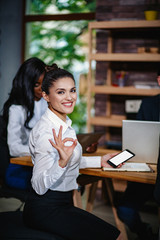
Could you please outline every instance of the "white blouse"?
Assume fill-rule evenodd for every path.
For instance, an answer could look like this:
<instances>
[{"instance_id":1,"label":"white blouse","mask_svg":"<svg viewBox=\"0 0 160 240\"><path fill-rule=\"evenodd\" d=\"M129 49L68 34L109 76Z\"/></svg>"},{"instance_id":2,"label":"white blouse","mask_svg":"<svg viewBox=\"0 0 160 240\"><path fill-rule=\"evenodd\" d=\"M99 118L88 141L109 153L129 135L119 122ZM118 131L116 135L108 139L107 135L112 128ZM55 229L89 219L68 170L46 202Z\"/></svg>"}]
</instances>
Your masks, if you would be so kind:
<instances>
[{"instance_id":1,"label":"white blouse","mask_svg":"<svg viewBox=\"0 0 160 240\"><path fill-rule=\"evenodd\" d=\"M26 118L26 111L24 107L20 105L14 105L14 104L10 106L9 111L9 116L7 130L7 141L9 149L10 155L15 157L18 156L23 156L30 155L30 153L28 145L29 135L31 130L26 128L24 125ZM41 117L45 112L47 108L47 103L42 97L39 101L35 101L34 104L34 113L33 117L29 122L29 127L33 129L34 126Z\"/></svg>"},{"instance_id":2,"label":"white blouse","mask_svg":"<svg viewBox=\"0 0 160 240\"><path fill-rule=\"evenodd\" d=\"M32 130L30 135L29 142L29 146L32 158L32 161L34 165L33 169L33 173L31 181L33 189L35 190L37 194L42 195L46 193L48 189L56 191L69 191L75 189L78 187L76 179L79 174L79 168L83 168L92 167L101 168L101 157L82 157L82 146L78 143L74 150L73 154L65 168L60 167L58 163L59 157L58 151L50 144L49 140L50 138L54 142L52 130L54 128L57 135L61 124L63 128L62 133L62 139L69 137L75 139L77 138L75 131L71 126L71 121L68 117L66 122L63 121L55 114L48 108L46 112ZM73 142L66 142L65 144L69 146Z\"/></svg>"}]
</instances>

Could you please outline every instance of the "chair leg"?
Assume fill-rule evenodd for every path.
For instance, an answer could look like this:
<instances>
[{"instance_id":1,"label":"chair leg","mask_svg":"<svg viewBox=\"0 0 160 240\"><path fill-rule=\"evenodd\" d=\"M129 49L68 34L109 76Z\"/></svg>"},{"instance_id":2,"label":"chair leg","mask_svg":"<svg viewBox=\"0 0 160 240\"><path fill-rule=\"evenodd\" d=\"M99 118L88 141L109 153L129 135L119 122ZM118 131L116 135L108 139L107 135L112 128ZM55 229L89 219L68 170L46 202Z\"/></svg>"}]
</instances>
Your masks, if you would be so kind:
<instances>
[{"instance_id":1,"label":"chair leg","mask_svg":"<svg viewBox=\"0 0 160 240\"><path fill-rule=\"evenodd\" d=\"M73 200L74 206L82 209L82 203L81 192L77 190L74 190L73 195Z\"/></svg>"}]
</instances>

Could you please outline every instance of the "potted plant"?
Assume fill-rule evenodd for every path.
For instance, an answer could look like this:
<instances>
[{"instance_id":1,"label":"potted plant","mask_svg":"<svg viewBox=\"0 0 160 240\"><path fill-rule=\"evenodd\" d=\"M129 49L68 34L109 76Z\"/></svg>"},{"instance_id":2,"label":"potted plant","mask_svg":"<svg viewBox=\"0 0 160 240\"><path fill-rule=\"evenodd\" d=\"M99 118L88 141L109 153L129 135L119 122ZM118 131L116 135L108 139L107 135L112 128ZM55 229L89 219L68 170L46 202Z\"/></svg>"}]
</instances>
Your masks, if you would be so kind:
<instances>
[{"instance_id":1,"label":"potted plant","mask_svg":"<svg viewBox=\"0 0 160 240\"><path fill-rule=\"evenodd\" d=\"M145 19L148 20L156 20L158 17L159 6L160 6L159 0L148 0L146 4L146 8L144 12L145 16Z\"/></svg>"}]
</instances>

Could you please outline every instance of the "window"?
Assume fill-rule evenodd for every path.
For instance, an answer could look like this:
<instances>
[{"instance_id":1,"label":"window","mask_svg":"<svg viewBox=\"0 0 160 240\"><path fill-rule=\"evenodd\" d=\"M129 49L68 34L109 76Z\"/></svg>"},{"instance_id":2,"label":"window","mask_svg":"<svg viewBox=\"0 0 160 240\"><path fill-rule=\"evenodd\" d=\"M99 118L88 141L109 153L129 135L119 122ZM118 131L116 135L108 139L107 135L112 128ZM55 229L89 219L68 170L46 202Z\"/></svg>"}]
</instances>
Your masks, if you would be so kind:
<instances>
[{"instance_id":1,"label":"window","mask_svg":"<svg viewBox=\"0 0 160 240\"><path fill-rule=\"evenodd\" d=\"M24 33L23 60L34 56L41 59L48 64L57 63L61 67L66 69L70 71L74 74L78 87L79 83L80 76L86 74L88 71L88 45L88 37L87 33L88 29L88 21L95 20L95 0L27 0L25 2L24 25ZM84 126L86 122L86 113L83 118L77 118L76 125L78 120L79 122L77 132L84 131ZM84 98L80 95L79 102L79 106L80 104L85 107L85 102ZM77 104L76 110L77 114L81 114L78 109L80 109ZM85 113L85 108L81 111ZM71 120L74 122L74 119Z\"/></svg>"}]
</instances>

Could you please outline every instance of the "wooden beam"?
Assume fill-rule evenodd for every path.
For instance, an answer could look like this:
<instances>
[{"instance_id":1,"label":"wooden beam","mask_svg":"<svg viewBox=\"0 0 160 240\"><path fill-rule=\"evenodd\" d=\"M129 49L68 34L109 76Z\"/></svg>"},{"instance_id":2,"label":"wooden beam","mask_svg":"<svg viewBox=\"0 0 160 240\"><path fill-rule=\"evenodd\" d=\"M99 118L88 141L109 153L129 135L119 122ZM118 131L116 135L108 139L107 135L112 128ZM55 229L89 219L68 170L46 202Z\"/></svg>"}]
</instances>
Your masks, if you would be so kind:
<instances>
[{"instance_id":1,"label":"wooden beam","mask_svg":"<svg viewBox=\"0 0 160 240\"><path fill-rule=\"evenodd\" d=\"M25 22L42 21L61 21L82 20L94 20L95 18L95 12L91 12L89 13L79 13L63 14L56 14L50 15L52 14L48 15L44 14L45 15L26 15L24 16L24 20Z\"/></svg>"}]
</instances>

